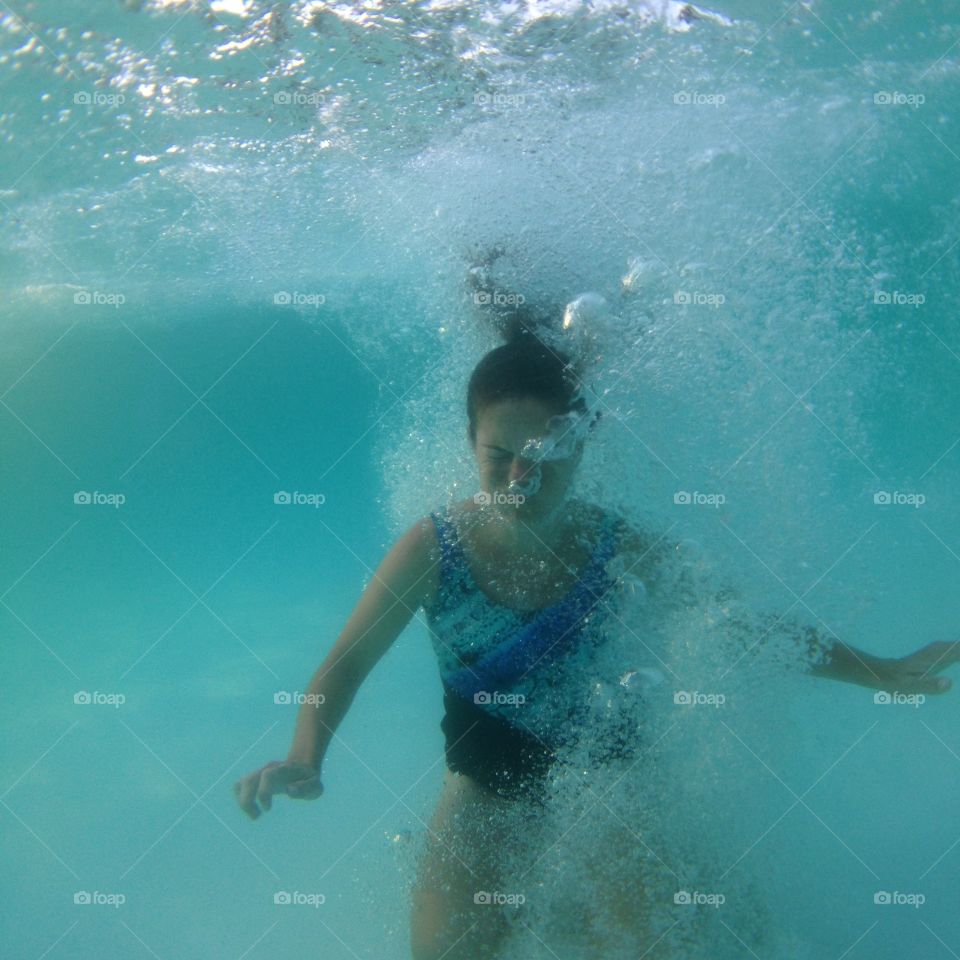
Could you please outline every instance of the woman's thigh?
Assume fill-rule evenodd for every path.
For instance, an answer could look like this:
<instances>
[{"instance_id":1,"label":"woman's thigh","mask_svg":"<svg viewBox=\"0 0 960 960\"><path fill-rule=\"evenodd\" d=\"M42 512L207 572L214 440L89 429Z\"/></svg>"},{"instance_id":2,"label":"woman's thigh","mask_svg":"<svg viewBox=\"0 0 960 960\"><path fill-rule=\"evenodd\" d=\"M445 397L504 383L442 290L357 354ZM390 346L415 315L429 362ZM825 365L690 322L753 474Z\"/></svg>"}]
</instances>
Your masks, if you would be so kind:
<instances>
[{"instance_id":1,"label":"woman's thigh","mask_svg":"<svg viewBox=\"0 0 960 960\"><path fill-rule=\"evenodd\" d=\"M500 890L505 857L522 855L525 825L529 824L519 803L498 798L476 784L471 778L447 771L441 795L429 825L427 845L420 866L412 901L411 940L415 960L487 960L495 957L510 929L507 911L516 911L518 906L502 903L502 896L513 892Z\"/></svg>"}]
</instances>

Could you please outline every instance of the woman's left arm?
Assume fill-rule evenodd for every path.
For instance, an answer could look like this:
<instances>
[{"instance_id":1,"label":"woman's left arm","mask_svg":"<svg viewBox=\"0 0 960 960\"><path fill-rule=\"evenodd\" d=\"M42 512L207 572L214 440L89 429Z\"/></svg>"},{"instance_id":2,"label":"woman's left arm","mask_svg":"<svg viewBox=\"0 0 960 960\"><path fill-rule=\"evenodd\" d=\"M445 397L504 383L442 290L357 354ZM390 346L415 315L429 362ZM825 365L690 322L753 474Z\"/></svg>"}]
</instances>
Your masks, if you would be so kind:
<instances>
[{"instance_id":1,"label":"woman's left arm","mask_svg":"<svg viewBox=\"0 0 960 960\"><path fill-rule=\"evenodd\" d=\"M938 694L946 692L953 686L949 678L935 676L960 658L960 641L935 641L902 658L879 658L832 638L827 638L812 628L807 628L805 632L811 643L824 654L821 662L813 664L809 671L812 675L865 686L873 689L910 694Z\"/></svg>"},{"instance_id":2,"label":"woman's left arm","mask_svg":"<svg viewBox=\"0 0 960 960\"><path fill-rule=\"evenodd\" d=\"M770 632L786 627L800 647L805 646L812 662L807 672L814 676L860 685L873 689L908 694L940 694L952 689L950 678L935 676L960 659L960 641L935 641L902 658L880 658L824 634L809 625L801 625L773 613L760 618L766 628L758 627L756 616L744 618L728 607L728 601L739 598L739 591L726 584L714 597L728 627L732 627L748 650L761 643ZM637 569L641 576L649 572L680 547L663 536L657 537L629 528L622 542L623 556L629 558L627 568ZM674 599L682 602L695 602L695 591L689 585Z\"/></svg>"}]
</instances>

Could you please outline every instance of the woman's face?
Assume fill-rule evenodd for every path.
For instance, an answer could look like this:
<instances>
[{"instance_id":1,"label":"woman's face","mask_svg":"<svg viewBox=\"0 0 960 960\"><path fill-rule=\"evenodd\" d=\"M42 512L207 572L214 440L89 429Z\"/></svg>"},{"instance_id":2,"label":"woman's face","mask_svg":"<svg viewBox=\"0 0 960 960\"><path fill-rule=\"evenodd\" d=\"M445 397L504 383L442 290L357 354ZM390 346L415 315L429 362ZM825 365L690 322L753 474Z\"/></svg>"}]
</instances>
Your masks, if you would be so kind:
<instances>
[{"instance_id":1,"label":"woman's face","mask_svg":"<svg viewBox=\"0 0 960 960\"><path fill-rule=\"evenodd\" d=\"M476 439L473 448L478 467L481 491L489 496L487 500L502 516L516 516L531 519L547 516L564 502L571 480L582 455L582 444L572 444L573 435L562 420L550 420L561 415L553 406L535 398L506 398L482 408L477 419Z\"/></svg>"}]
</instances>

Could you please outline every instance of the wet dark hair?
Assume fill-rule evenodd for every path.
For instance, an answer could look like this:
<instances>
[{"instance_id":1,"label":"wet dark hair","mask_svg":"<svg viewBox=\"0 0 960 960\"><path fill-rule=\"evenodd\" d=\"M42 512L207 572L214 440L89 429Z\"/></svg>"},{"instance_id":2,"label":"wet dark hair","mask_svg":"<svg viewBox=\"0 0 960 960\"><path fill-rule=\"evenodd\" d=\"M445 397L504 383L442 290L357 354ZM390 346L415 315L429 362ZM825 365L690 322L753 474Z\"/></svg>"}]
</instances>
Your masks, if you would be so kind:
<instances>
[{"instance_id":1,"label":"wet dark hair","mask_svg":"<svg viewBox=\"0 0 960 960\"><path fill-rule=\"evenodd\" d=\"M503 399L536 398L554 407L558 414L572 412L587 413L587 405L583 397L576 397L581 387L581 373L575 361L543 340L540 335L545 322L520 313L502 321L499 328L506 342L490 351L479 361L470 378L467 390L467 414L471 443L475 443L478 418L484 408Z\"/></svg>"}]
</instances>

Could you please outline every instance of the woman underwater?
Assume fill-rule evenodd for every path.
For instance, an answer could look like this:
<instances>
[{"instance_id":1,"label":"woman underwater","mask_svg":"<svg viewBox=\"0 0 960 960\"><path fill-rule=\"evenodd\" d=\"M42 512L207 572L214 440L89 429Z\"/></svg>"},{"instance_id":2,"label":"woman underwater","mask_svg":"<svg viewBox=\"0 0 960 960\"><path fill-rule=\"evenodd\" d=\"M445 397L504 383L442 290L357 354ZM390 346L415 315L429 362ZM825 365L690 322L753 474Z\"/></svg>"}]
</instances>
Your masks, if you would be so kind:
<instances>
[{"instance_id":1,"label":"woman underwater","mask_svg":"<svg viewBox=\"0 0 960 960\"><path fill-rule=\"evenodd\" d=\"M321 766L329 744L365 677L422 607L443 679L446 771L412 898L411 943L413 960L477 960L498 957L510 929L505 910L477 900L478 891L498 890L502 850L522 851L558 750L583 730L590 646L603 641L597 627L609 613L614 568L641 578L656 594L659 570L675 547L592 504L567 497L592 421L584 401L577 366L537 334L538 324L518 311L499 327L507 342L486 354L472 372L467 391L467 436L476 461L481 492L414 522L385 556L309 686L306 697L286 760L269 762L233 785L238 804L252 819L270 808L273 794L311 800L322 794ZM808 628L797 640L815 654L812 675L903 693L942 693L951 681L933 675L960 658L957 643L936 642L902 659L877 658ZM626 729L610 735L595 762L635 755ZM640 953L651 947L641 928L629 933ZM632 891L618 915L629 926Z\"/></svg>"}]
</instances>

